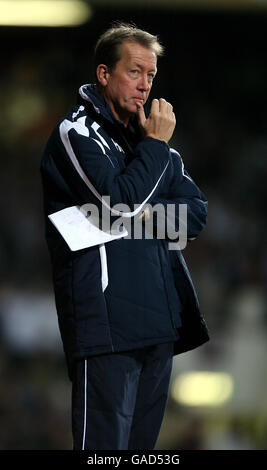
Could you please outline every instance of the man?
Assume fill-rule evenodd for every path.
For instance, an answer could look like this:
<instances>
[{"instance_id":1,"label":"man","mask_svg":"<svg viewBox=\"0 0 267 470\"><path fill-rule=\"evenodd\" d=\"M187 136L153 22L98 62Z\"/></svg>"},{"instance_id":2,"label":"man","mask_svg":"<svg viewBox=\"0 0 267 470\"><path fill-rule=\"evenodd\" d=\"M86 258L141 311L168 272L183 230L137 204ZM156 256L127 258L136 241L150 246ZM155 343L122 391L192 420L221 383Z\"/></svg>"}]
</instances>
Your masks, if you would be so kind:
<instances>
[{"instance_id":1,"label":"man","mask_svg":"<svg viewBox=\"0 0 267 470\"><path fill-rule=\"evenodd\" d=\"M90 203L97 207L102 218L105 210L114 222L120 215L133 223L136 218L144 223L147 217L152 217L155 230L158 222L152 208L159 203L166 209L169 203L175 205L174 229L179 228L179 204L187 204L187 239L194 239L206 224L207 202L205 197L184 169L181 156L167 145L175 129L175 116L171 105L165 99L154 99L147 119L144 110L157 70L157 57L162 54L162 48L156 37L131 25L119 24L105 32L98 41L95 52L96 85L85 85L80 88L78 102L58 125L50 137L41 163L46 221L46 235L52 262L55 297L60 329L72 385L72 424L74 449L153 449L157 440L167 401L173 355L192 349L209 340L206 324L199 310L198 300L187 268L180 251L168 249L171 238L167 232L160 239L155 231L150 238L123 237L105 244L99 244L73 252L49 220L48 215L70 206L83 206ZM121 211L114 208L117 204L124 204Z\"/></svg>"}]
</instances>

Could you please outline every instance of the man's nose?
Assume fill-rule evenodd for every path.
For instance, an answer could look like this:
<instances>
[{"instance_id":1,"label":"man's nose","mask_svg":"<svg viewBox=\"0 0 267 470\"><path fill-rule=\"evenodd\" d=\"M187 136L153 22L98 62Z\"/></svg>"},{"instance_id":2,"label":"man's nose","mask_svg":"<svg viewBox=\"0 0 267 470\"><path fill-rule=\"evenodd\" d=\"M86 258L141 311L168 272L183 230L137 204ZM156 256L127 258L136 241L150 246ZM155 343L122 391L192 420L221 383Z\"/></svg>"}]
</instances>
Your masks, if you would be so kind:
<instances>
[{"instance_id":1,"label":"man's nose","mask_svg":"<svg viewBox=\"0 0 267 470\"><path fill-rule=\"evenodd\" d=\"M146 92L150 90L151 86L151 85L148 80L148 78L146 74L143 74L140 78L138 85L139 90L142 91Z\"/></svg>"}]
</instances>

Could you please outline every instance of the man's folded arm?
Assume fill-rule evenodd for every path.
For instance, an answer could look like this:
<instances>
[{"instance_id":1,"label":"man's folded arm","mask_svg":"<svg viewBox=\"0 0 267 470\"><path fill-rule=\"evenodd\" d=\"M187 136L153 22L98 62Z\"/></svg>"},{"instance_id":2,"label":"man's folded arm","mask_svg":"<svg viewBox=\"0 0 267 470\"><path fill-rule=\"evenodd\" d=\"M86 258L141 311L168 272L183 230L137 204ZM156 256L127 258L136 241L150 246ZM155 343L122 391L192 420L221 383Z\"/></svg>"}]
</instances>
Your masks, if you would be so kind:
<instances>
[{"instance_id":1,"label":"man's folded arm","mask_svg":"<svg viewBox=\"0 0 267 470\"><path fill-rule=\"evenodd\" d=\"M183 162L179 154L173 150L171 151L172 159L172 168L173 172L167 188L161 193L152 198L151 204L154 229L156 235L156 229L160 226L162 231L163 222L165 225L165 233L164 238L173 241L177 235L182 230L186 231L187 240L191 240L197 237L206 225L208 210L208 202L206 197L199 188L184 168ZM162 219L162 213L164 216L164 221ZM159 204L162 210L159 210Z\"/></svg>"}]
</instances>

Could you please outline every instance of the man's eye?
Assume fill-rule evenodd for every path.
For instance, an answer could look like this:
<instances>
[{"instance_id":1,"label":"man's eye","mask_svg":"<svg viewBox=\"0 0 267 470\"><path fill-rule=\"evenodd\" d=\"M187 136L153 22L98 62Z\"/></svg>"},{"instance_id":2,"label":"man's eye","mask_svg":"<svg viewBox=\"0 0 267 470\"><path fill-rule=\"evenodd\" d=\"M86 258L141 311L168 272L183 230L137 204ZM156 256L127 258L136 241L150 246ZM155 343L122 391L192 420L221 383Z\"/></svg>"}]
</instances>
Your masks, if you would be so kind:
<instances>
[{"instance_id":1,"label":"man's eye","mask_svg":"<svg viewBox=\"0 0 267 470\"><path fill-rule=\"evenodd\" d=\"M138 72L138 70L134 69L132 70L131 71L132 74L137 74Z\"/></svg>"},{"instance_id":2,"label":"man's eye","mask_svg":"<svg viewBox=\"0 0 267 470\"><path fill-rule=\"evenodd\" d=\"M149 79L152 80L154 79L154 74L152 73L150 74L148 74Z\"/></svg>"}]
</instances>

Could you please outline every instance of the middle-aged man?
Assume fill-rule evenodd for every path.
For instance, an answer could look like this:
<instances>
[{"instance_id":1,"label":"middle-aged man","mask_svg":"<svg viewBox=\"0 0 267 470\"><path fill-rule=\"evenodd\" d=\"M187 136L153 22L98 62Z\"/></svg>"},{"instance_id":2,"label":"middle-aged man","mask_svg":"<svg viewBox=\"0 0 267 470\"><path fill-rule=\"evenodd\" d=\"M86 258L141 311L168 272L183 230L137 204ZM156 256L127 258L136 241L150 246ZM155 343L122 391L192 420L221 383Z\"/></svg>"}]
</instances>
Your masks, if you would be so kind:
<instances>
[{"instance_id":1,"label":"middle-aged man","mask_svg":"<svg viewBox=\"0 0 267 470\"><path fill-rule=\"evenodd\" d=\"M208 340L208 332L187 267L180 250L170 249L171 234L167 230L159 237L156 230L159 221L153 209L157 204L166 209L170 203L175 209L172 225L174 233L187 222L187 239L195 239L206 224L207 200L186 171L180 155L168 145L175 127L175 117L172 106L164 99L154 99L147 117L144 110L157 70L157 59L162 53L162 47L156 37L131 25L118 24L106 31L98 40L95 51L96 84L81 85L78 95L78 102L58 124L48 141L41 165L43 185L47 241L52 261L54 290L60 330L72 385L72 425L74 449L153 449L156 443L167 402L173 356L197 347ZM113 222L121 218L133 224L137 220L144 224L142 237L129 236L73 251L47 216L72 206L80 208L88 204L97 208L102 220L107 212ZM179 219L179 204L187 204L187 221ZM153 222L149 238L145 225L146 219Z\"/></svg>"}]
</instances>

